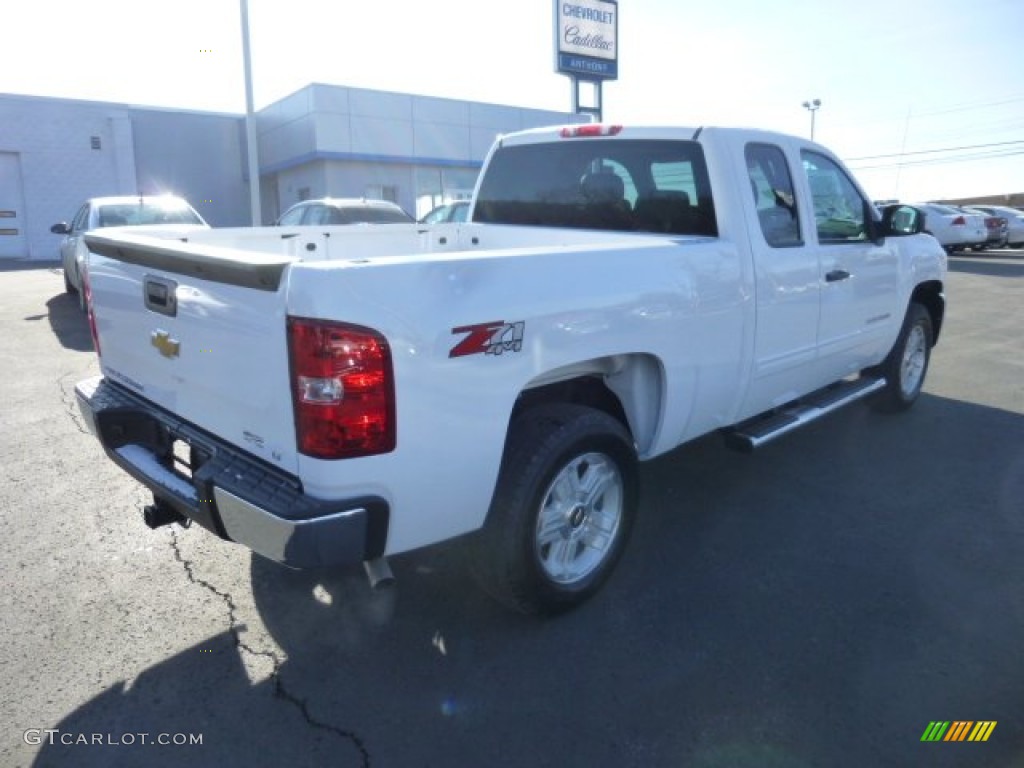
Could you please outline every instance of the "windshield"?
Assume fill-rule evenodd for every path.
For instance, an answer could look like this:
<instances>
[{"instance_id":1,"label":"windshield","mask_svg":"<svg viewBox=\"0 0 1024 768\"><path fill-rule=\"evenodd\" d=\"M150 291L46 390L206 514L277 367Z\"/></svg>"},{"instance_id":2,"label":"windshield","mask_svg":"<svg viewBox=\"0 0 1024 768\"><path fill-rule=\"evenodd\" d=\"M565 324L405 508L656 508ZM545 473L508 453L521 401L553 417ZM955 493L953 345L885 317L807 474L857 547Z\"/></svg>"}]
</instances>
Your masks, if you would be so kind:
<instances>
[{"instance_id":1,"label":"windshield","mask_svg":"<svg viewBox=\"0 0 1024 768\"><path fill-rule=\"evenodd\" d=\"M401 210L387 207L362 206L346 208L330 208L330 224L381 223L400 223L413 221L412 217Z\"/></svg>"},{"instance_id":2,"label":"windshield","mask_svg":"<svg viewBox=\"0 0 1024 768\"><path fill-rule=\"evenodd\" d=\"M204 225L202 219L188 206L148 202L125 203L102 205L99 210L98 219L98 227L151 225L158 224L189 224Z\"/></svg>"},{"instance_id":3,"label":"windshield","mask_svg":"<svg viewBox=\"0 0 1024 768\"><path fill-rule=\"evenodd\" d=\"M431 211L423 217L422 222L429 224L443 222L466 222L469 208L468 202L457 202L439 206Z\"/></svg>"},{"instance_id":4,"label":"windshield","mask_svg":"<svg viewBox=\"0 0 1024 768\"><path fill-rule=\"evenodd\" d=\"M555 142L502 147L493 154L482 181L473 218L479 222L713 236L717 234L715 214L702 148L694 141L601 139L574 139Z\"/></svg>"}]
</instances>

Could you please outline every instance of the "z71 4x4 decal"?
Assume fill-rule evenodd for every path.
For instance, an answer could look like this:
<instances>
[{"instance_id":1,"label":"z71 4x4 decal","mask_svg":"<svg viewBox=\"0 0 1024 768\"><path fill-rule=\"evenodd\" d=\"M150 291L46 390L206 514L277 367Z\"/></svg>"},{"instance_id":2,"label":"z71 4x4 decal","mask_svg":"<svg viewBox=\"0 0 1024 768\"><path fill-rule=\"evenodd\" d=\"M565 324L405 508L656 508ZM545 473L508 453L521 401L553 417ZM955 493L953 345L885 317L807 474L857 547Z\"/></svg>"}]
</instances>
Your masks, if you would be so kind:
<instances>
[{"instance_id":1,"label":"z71 4x4 decal","mask_svg":"<svg viewBox=\"0 0 1024 768\"><path fill-rule=\"evenodd\" d=\"M464 338L449 351L449 358L478 354L500 355L507 351L518 352L522 350L525 322L512 322L497 321L453 328L452 334L465 334Z\"/></svg>"}]
</instances>

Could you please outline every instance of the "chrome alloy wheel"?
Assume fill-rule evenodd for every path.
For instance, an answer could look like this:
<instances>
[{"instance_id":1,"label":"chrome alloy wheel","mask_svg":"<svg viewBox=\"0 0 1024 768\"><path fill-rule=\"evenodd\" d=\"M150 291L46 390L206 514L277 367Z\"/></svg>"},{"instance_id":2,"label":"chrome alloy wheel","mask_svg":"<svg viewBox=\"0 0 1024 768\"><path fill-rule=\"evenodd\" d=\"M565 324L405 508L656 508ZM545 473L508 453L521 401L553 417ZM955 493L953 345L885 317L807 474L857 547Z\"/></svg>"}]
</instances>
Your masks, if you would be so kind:
<instances>
[{"instance_id":1,"label":"chrome alloy wheel","mask_svg":"<svg viewBox=\"0 0 1024 768\"><path fill-rule=\"evenodd\" d=\"M904 349L900 369L900 388L903 395L911 398L921 386L927 359L927 340L925 331L920 324L915 324L909 330Z\"/></svg>"},{"instance_id":2,"label":"chrome alloy wheel","mask_svg":"<svg viewBox=\"0 0 1024 768\"><path fill-rule=\"evenodd\" d=\"M624 490L623 479L615 462L602 453L590 452L573 458L554 478L542 498L535 531L534 546L540 565L547 576L558 584L571 585L584 579L601 565L612 549L622 521Z\"/></svg>"}]
</instances>

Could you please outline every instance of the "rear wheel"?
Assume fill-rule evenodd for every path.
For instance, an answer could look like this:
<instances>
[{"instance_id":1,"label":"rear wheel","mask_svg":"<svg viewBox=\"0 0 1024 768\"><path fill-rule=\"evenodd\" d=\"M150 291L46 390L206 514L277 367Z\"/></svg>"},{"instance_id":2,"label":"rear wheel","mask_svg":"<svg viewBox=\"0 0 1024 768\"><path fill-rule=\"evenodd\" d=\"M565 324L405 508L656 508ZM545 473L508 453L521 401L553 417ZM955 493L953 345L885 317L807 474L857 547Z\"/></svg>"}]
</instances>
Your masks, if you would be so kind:
<instances>
[{"instance_id":1,"label":"rear wheel","mask_svg":"<svg viewBox=\"0 0 1024 768\"><path fill-rule=\"evenodd\" d=\"M518 417L511 427L494 497L485 525L471 543L470 565L482 588L501 602L524 613L554 614L573 608L592 596L607 580L622 553L636 514L637 484L636 455L631 436L621 423L600 410L574 405L539 406Z\"/></svg>"},{"instance_id":2,"label":"rear wheel","mask_svg":"<svg viewBox=\"0 0 1024 768\"><path fill-rule=\"evenodd\" d=\"M63 275L65 292L70 295L76 294L78 292L68 278L67 270L65 270Z\"/></svg>"},{"instance_id":3,"label":"rear wheel","mask_svg":"<svg viewBox=\"0 0 1024 768\"><path fill-rule=\"evenodd\" d=\"M920 394L927 371L933 339L931 316L925 307L916 303L911 303L898 339L886 359L874 372L885 379L886 385L879 393L874 402L877 408L884 411L902 411L911 407Z\"/></svg>"}]
</instances>

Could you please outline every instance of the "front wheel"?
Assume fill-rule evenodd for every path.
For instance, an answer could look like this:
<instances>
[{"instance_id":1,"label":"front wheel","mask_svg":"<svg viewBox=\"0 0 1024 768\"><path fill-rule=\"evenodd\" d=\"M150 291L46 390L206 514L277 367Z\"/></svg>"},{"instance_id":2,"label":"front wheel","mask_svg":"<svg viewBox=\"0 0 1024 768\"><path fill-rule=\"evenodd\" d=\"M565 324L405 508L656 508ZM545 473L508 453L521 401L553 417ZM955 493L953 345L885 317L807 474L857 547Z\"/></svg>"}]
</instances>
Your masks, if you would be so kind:
<instances>
[{"instance_id":1,"label":"front wheel","mask_svg":"<svg viewBox=\"0 0 1024 768\"><path fill-rule=\"evenodd\" d=\"M877 408L884 411L902 411L910 408L916 401L922 389L930 358L930 352L933 342L933 331L931 317L926 308L920 304L912 303L909 308L897 341L885 360L874 372L884 378L886 385L879 393L874 402Z\"/></svg>"},{"instance_id":2,"label":"front wheel","mask_svg":"<svg viewBox=\"0 0 1024 768\"><path fill-rule=\"evenodd\" d=\"M637 500L637 457L630 434L621 423L604 412L581 406L567 404L535 407L518 417L511 426L495 493L486 523L471 542L470 566L484 590L501 602L524 613L556 614L571 609L595 594L612 572L624 548L636 514Z\"/></svg>"}]
</instances>

